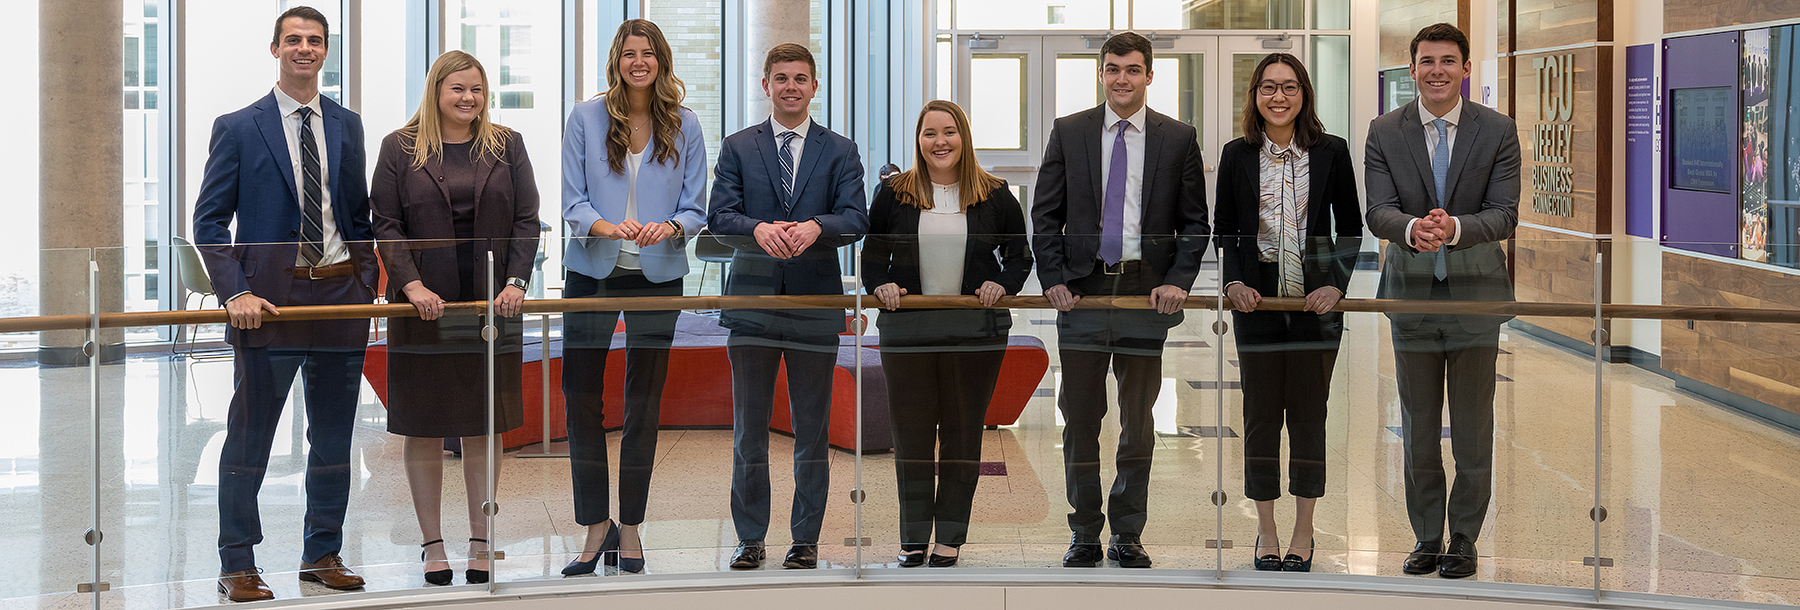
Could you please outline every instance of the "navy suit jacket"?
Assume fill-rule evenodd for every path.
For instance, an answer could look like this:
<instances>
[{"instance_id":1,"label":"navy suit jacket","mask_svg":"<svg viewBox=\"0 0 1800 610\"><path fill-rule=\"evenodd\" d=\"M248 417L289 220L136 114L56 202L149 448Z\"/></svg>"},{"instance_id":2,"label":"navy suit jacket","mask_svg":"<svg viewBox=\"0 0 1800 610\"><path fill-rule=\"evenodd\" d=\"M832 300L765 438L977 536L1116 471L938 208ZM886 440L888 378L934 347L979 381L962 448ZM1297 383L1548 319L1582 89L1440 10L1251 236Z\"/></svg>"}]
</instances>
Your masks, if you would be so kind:
<instances>
[{"instance_id":1,"label":"navy suit jacket","mask_svg":"<svg viewBox=\"0 0 1800 610\"><path fill-rule=\"evenodd\" d=\"M708 224L721 241L736 247L725 289L725 294L760 295L844 294L842 275L835 248L857 242L868 229L863 168L855 143L813 122L808 132L797 167L791 212L780 201L780 162L769 120L728 136L721 144L710 201ZM721 324L732 331L751 333L790 330L806 333L835 335L843 330L842 314L827 311L829 318L813 314L824 310L728 310L721 315ZM777 259L764 253L753 239L755 225L771 221L806 221L817 219L824 229L815 244L793 259Z\"/></svg>"},{"instance_id":2,"label":"navy suit jacket","mask_svg":"<svg viewBox=\"0 0 1800 610\"><path fill-rule=\"evenodd\" d=\"M277 102L272 92L246 108L221 116L215 121L194 216L193 234L218 297L225 300L247 290L277 306L289 304L290 272L297 255L302 220L294 174ZM363 294L346 296L345 303L371 303L379 272L372 246L373 237L366 181L363 127L359 116L324 97L320 98L330 182L329 189L335 223L348 248ZM271 333L230 329L226 338L234 345L267 346ZM236 232L230 230L235 218Z\"/></svg>"}]
</instances>

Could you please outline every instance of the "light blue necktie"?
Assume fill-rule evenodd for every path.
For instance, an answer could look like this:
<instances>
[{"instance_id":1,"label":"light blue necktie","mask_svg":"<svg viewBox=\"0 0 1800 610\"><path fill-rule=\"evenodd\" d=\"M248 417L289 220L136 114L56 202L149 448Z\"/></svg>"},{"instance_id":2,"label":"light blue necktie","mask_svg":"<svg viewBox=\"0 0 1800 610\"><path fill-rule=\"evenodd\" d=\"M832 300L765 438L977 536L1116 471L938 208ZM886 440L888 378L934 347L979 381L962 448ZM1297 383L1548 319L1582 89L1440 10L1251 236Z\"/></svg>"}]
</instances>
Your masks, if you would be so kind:
<instances>
[{"instance_id":1,"label":"light blue necktie","mask_svg":"<svg viewBox=\"0 0 1800 610\"><path fill-rule=\"evenodd\" d=\"M1446 187L1450 153L1447 130L1447 122L1440 118L1431 121L1437 132L1437 141L1432 160L1432 170L1434 175L1437 195L1436 208L1445 208ZM1447 279L1446 243L1437 250L1433 276L1440 281Z\"/></svg>"},{"instance_id":2,"label":"light blue necktie","mask_svg":"<svg viewBox=\"0 0 1800 610\"><path fill-rule=\"evenodd\" d=\"M792 195L794 164L790 143L799 136L796 132L789 130L777 135L781 139L779 154L779 159L781 171L782 201L785 210L791 213L792 209Z\"/></svg>"}]
</instances>

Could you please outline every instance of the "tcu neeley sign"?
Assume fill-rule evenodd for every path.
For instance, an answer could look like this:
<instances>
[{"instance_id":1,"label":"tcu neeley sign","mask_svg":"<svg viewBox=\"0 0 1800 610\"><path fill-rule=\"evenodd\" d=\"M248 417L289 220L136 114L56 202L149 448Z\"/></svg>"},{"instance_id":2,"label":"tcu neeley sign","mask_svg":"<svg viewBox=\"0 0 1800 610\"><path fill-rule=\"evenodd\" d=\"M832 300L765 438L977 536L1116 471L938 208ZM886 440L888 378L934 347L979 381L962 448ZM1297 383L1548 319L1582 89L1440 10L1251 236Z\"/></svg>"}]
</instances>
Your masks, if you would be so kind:
<instances>
[{"instance_id":1,"label":"tcu neeley sign","mask_svg":"<svg viewBox=\"0 0 1800 610\"><path fill-rule=\"evenodd\" d=\"M1537 123L1533 133L1532 210L1538 213L1567 217L1573 217L1574 168L1570 166L1572 157L1574 73L1574 54L1565 54L1532 59L1538 86Z\"/></svg>"}]
</instances>

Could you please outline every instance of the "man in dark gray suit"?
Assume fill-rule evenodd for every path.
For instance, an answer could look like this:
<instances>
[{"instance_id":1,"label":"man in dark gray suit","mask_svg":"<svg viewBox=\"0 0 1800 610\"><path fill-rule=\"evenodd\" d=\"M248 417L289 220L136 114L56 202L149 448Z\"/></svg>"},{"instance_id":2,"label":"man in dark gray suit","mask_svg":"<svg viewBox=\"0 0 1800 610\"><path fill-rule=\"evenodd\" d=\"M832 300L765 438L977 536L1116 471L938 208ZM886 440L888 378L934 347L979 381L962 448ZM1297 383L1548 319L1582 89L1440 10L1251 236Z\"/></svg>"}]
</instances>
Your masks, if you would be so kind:
<instances>
[{"instance_id":1,"label":"man in dark gray suit","mask_svg":"<svg viewBox=\"0 0 1800 610\"><path fill-rule=\"evenodd\" d=\"M1441 23L1423 28L1412 42L1411 74L1420 92L1419 100L1372 120L1366 147L1367 225L1377 237L1388 241L1379 298L1508 301L1514 298L1502 244L1516 229L1519 193L1520 148L1513 119L1463 99L1460 90L1468 71L1468 40L1455 26ZM1406 502L1417 545L1402 567L1407 574L1437 573L1446 578L1464 578L1476 572L1475 546L1489 505L1492 484L1493 408L1499 328L1510 317L1445 314L1390 314L1405 445ZM1456 479L1447 496L1441 436L1446 384ZM1449 540L1444 548L1447 516Z\"/></svg>"},{"instance_id":2,"label":"man in dark gray suit","mask_svg":"<svg viewBox=\"0 0 1800 610\"><path fill-rule=\"evenodd\" d=\"M1152 81L1152 47L1145 37L1126 31L1108 39L1102 46L1100 79L1107 103L1057 120L1046 145L1031 213L1039 278L1046 297L1056 309L1063 387L1058 406L1064 416L1063 449L1072 543L1064 559L1064 567L1095 567L1103 560L1098 536L1109 523L1113 536L1105 555L1123 567L1148 568L1152 562L1139 540L1147 519L1147 489L1156 438L1151 413L1162 382L1162 348L1168 329L1182 321L1182 306L1197 275L1209 232L1203 173L1195 128L1146 107L1147 87ZM1099 433L1108 405L1105 376L1109 368L1117 378L1120 434L1116 458L1117 472L1102 512ZM1082 296L1148 295L1155 310L1073 309Z\"/></svg>"}]
</instances>

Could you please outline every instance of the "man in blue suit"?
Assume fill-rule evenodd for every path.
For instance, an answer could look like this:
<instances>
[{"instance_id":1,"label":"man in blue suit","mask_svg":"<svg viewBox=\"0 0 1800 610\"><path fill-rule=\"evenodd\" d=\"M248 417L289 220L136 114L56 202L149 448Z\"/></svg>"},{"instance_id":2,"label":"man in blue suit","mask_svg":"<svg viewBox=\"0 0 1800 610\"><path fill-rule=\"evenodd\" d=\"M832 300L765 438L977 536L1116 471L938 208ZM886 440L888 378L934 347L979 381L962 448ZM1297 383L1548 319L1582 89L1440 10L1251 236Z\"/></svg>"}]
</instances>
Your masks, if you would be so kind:
<instances>
[{"instance_id":1,"label":"man in blue suit","mask_svg":"<svg viewBox=\"0 0 1800 610\"><path fill-rule=\"evenodd\" d=\"M221 593L233 601L269 600L274 596L260 577L252 548L263 539L257 503L273 440L294 376L304 368L309 443L305 479L307 504L299 578L335 589L359 589L364 579L345 567L339 555L350 483L350 446L368 328L367 319L286 322L262 327L262 315L279 316L282 305L370 304L378 272L374 258L360 116L319 95L319 75L327 55L328 22L317 10L302 6L286 11L277 21L270 51L279 60L280 76L273 91L248 107L215 120L192 230L230 322L226 338L235 351L235 384L220 461L219 488Z\"/></svg>"},{"instance_id":2,"label":"man in blue suit","mask_svg":"<svg viewBox=\"0 0 1800 610\"><path fill-rule=\"evenodd\" d=\"M811 121L807 111L818 86L814 57L805 46L784 43L770 50L765 59L763 87L774 108L771 119L733 134L722 142L710 204L709 224L715 234L741 236L724 292L736 295L844 294L835 248L856 242L868 228L861 161L855 143ZM731 564L732 568L759 568L765 556L763 541L770 517L768 442L776 373L785 358L794 437L795 489L790 522L793 544L783 566L790 568L816 568L818 540L828 491L828 430L833 369L845 316L841 310L727 310L720 321L730 332L727 351L732 367L734 404L734 457L730 507L740 541Z\"/></svg>"}]
</instances>

